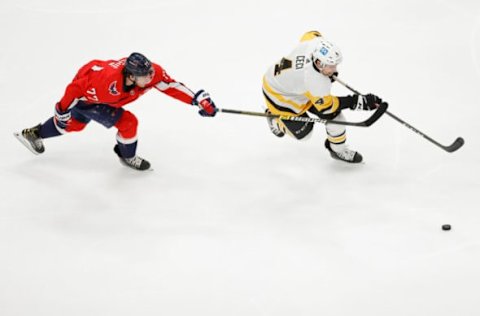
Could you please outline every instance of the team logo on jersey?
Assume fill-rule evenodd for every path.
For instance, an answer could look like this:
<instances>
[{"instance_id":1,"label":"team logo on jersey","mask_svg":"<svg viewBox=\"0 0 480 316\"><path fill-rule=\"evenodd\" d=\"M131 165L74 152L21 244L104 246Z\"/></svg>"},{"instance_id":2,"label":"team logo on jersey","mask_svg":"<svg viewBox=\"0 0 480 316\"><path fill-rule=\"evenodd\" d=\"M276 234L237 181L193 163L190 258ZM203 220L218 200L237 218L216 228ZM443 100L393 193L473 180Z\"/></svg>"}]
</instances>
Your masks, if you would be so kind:
<instances>
[{"instance_id":1,"label":"team logo on jersey","mask_svg":"<svg viewBox=\"0 0 480 316\"><path fill-rule=\"evenodd\" d=\"M109 90L110 94L114 95L115 96L119 95L120 93L118 91L116 86L117 82L118 81L116 81L112 82L109 86Z\"/></svg>"}]
</instances>

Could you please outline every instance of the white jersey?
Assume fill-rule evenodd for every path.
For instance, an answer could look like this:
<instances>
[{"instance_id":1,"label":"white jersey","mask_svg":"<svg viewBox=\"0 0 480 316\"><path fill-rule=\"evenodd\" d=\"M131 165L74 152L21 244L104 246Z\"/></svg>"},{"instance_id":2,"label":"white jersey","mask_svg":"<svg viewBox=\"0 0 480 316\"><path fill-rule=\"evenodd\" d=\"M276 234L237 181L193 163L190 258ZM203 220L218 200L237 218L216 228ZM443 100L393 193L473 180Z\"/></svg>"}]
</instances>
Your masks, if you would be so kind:
<instances>
[{"instance_id":1,"label":"white jersey","mask_svg":"<svg viewBox=\"0 0 480 316\"><path fill-rule=\"evenodd\" d=\"M321 38L317 37L306 41L301 42L289 55L285 57L278 63L271 66L263 77L263 87L264 93L267 99L267 104L272 113L281 114L281 112L293 112L299 115L304 114L313 104L320 111L328 109L328 112L334 112L338 107L338 98L330 96L331 87L332 83L329 77L325 76L315 69L311 57L313 51ZM272 109L270 105L274 105Z\"/></svg>"}]
</instances>

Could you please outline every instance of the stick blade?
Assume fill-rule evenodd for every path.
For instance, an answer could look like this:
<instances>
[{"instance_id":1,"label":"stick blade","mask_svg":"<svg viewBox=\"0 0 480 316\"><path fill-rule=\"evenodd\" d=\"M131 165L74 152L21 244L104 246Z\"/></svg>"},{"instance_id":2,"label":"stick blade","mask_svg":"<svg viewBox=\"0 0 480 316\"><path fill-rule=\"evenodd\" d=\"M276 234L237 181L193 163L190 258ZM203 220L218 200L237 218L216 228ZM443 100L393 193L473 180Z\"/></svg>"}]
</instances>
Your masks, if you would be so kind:
<instances>
[{"instance_id":1,"label":"stick blade","mask_svg":"<svg viewBox=\"0 0 480 316\"><path fill-rule=\"evenodd\" d=\"M458 137L450 146L445 146L443 147L446 151L450 153L456 151L463 146L465 142L463 138L462 137Z\"/></svg>"},{"instance_id":2,"label":"stick blade","mask_svg":"<svg viewBox=\"0 0 480 316\"><path fill-rule=\"evenodd\" d=\"M364 126L367 127L371 126L374 123L387 111L388 107L388 103L384 102L379 105L379 106L372 116L364 122Z\"/></svg>"},{"instance_id":3,"label":"stick blade","mask_svg":"<svg viewBox=\"0 0 480 316\"><path fill-rule=\"evenodd\" d=\"M385 113L390 113L388 112L387 111L388 107L388 103L384 102L382 102L374 112L367 120L360 122L347 122L343 121L327 120L326 122L331 124L335 124L348 126L367 127L371 126L374 123Z\"/></svg>"}]
</instances>

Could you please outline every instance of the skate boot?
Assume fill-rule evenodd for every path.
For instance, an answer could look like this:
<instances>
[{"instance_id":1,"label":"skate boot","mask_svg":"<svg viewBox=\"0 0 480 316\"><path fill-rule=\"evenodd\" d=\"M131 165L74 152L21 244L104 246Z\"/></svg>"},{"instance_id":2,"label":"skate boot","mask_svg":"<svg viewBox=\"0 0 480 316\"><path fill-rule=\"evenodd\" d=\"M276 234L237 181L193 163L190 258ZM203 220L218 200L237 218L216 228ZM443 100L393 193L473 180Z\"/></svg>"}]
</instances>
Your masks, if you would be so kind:
<instances>
[{"instance_id":1,"label":"skate boot","mask_svg":"<svg viewBox=\"0 0 480 316\"><path fill-rule=\"evenodd\" d=\"M33 153L37 155L43 153L45 150L42 140L39 134L41 123L36 126L31 128L27 128L19 132L14 133L14 136L26 147Z\"/></svg>"},{"instance_id":2,"label":"skate boot","mask_svg":"<svg viewBox=\"0 0 480 316\"><path fill-rule=\"evenodd\" d=\"M278 137L283 137L285 134L279 126L278 123L278 119L276 119L272 117L267 117L267 121L270 129L273 134ZM265 109L265 113L271 115L269 114L273 114L267 109L266 111Z\"/></svg>"},{"instance_id":3,"label":"skate boot","mask_svg":"<svg viewBox=\"0 0 480 316\"><path fill-rule=\"evenodd\" d=\"M345 146L343 150L337 152L333 150L328 139L325 142L325 146L328 151L329 151L332 158L350 163L358 163L362 162L363 158L360 153L357 152L349 149Z\"/></svg>"},{"instance_id":4,"label":"skate boot","mask_svg":"<svg viewBox=\"0 0 480 316\"><path fill-rule=\"evenodd\" d=\"M136 155L134 157L130 158L123 158L121 155L118 145L115 145L114 150L114 151L118 156L122 164L133 169L142 171L150 169L150 163L146 160Z\"/></svg>"}]
</instances>

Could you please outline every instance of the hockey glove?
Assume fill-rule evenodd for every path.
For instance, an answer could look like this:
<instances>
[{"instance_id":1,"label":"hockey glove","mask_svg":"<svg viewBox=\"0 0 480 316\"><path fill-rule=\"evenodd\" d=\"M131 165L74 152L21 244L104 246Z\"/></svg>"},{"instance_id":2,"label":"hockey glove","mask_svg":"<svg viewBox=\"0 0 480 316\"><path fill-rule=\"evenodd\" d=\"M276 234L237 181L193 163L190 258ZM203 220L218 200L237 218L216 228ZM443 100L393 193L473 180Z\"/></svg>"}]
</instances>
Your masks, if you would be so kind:
<instances>
[{"instance_id":1,"label":"hockey glove","mask_svg":"<svg viewBox=\"0 0 480 316\"><path fill-rule=\"evenodd\" d=\"M56 125L60 128L62 129L66 129L66 128L71 121L71 110L62 111L60 108L60 104L58 102L55 107L55 114L54 116Z\"/></svg>"},{"instance_id":2,"label":"hockey glove","mask_svg":"<svg viewBox=\"0 0 480 316\"><path fill-rule=\"evenodd\" d=\"M200 109L199 113L200 115L206 117L204 116L212 117L216 115L217 109L214 103L211 99L209 93L205 91L202 89L197 92L194 97L192 103L192 105L198 106Z\"/></svg>"},{"instance_id":3,"label":"hockey glove","mask_svg":"<svg viewBox=\"0 0 480 316\"><path fill-rule=\"evenodd\" d=\"M376 109L381 102L382 104L382 99L375 95L371 94L366 94L368 95L354 95L353 97L353 101L351 107L352 110L367 110L367 111Z\"/></svg>"},{"instance_id":4,"label":"hockey glove","mask_svg":"<svg viewBox=\"0 0 480 316\"><path fill-rule=\"evenodd\" d=\"M339 73L337 72L335 72L329 77L331 82L333 83L335 80L333 77L338 77Z\"/></svg>"}]
</instances>

